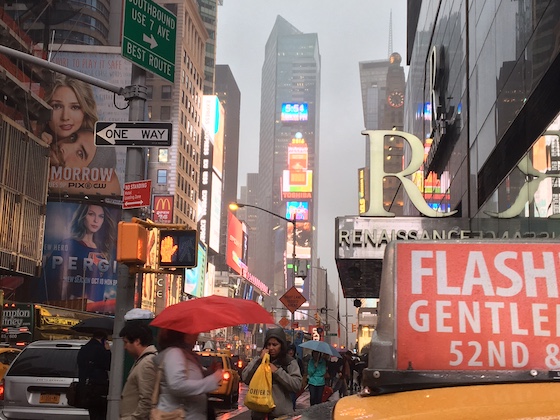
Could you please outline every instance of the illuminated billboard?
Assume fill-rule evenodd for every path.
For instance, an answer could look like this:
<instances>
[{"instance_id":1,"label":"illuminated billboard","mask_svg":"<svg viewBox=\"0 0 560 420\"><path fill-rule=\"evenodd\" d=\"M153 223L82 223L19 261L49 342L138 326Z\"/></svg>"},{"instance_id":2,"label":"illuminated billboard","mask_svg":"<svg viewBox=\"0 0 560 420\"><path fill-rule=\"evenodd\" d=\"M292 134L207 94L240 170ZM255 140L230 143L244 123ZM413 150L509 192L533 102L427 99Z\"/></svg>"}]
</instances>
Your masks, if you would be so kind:
<instances>
[{"instance_id":1,"label":"illuminated billboard","mask_svg":"<svg viewBox=\"0 0 560 420\"><path fill-rule=\"evenodd\" d=\"M281 110L281 122L303 122L308 121L308 103L283 103Z\"/></svg>"},{"instance_id":2,"label":"illuminated billboard","mask_svg":"<svg viewBox=\"0 0 560 420\"><path fill-rule=\"evenodd\" d=\"M295 201L290 201L286 203L286 218L291 220L304 221L309 220L309 202Z\"/></svg>"},{"instance_id":3,"label":"illuminated billboard","mask_svg":"<svg viewBox=\"0 0 560 420\"><path fill-rule=\"evenodd\" d=\"M294 193L303 192L312 193L312 170L303 171L299 172L291 172L287 170L284 170L282 180L282 189L283 193Z\"/></svg>"},{"instance_id":4,"label":"illuminated billboard","mask_svg":"<svg viewBox=\"0 0 560 420\"><path fill-rule=\"evenodd\" d=\"M198 261L196 267L185 270L185 279L183 292L195 297L202 297L204 292L204 285L206 273L206 263L207 259L206 252L206 248L203 244L199 242L198 247Z\"/></svg>"},{"instance_id":5,"label":"illuminated billboard","mask_svg":"<svg viewBox=\"0 0 560 420\"><path fill-rule=\"evenodd\" d=\"M202 123L205 131L209 136L213 146L212 168L221 179L222 177L224 153L224 132L225 114L224 109L217 96L211 95L205 95L203 98Z\"/></svg>"},{"instance_id":6,"label":"illuminated billboard","mask_svg":"<svg viewBox=\"0 0 560 420\"><path fill-rule=\"evenodd\" d=\"M243 274L243 269L247 267L244 258L247 252L244 252L245 238L247 235L245 225L234 216L232 212L228 211L227 243L226 246L226 262L229 267L239 274Z\"/></svg>"}]
</instances>

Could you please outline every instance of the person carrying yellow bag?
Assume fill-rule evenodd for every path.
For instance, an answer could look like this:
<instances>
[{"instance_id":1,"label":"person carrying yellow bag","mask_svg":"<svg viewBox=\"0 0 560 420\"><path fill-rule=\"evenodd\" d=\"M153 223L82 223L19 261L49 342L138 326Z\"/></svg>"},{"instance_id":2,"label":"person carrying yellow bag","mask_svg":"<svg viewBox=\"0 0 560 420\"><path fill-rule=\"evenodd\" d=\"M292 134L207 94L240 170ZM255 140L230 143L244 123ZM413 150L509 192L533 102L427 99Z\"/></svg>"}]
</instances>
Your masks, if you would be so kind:
<instances>
[{"instance_id":1,"label":"person carrying yellow bag","mask_svg":"<svg viewBox=\"0 0 560 420\"><path fill-rule=\"evenodd\" d=\"M302 376L297 361L287 354L287 343L285 334L283 329L279 327L268 330L265 336L264 348L261 353L260 357L253 359L242 372L242 380L251 387L253 377L257 374L257 370L263 365L265 371L267 363L266 358L270 358L269 368L272 381L272 398L274 406L271 411L267 412L268 408L261 408L265 411L255 411L256 405L252 408L248 405L251 410L251 419L256 420L273 419L294 413L293 402L292 404L291 394L299 391L302 381ZM249 397L250 391L248 391L246 398Z\"/></svg>"}]
</instances>

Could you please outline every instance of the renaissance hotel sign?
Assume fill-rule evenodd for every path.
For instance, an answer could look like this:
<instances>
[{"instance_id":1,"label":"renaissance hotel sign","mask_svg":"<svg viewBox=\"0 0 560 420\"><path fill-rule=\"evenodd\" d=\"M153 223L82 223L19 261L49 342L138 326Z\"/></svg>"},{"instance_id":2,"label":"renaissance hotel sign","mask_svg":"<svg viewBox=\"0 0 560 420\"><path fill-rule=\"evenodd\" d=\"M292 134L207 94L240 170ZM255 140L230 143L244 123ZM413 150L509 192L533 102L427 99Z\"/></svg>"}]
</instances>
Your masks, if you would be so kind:
<instances>
[{"instance_id":1,"label":"renaissance hotel sign","mask_svg":"<svg viewBox=\"0 0 560 420\"><path fill-rule=\"evenodd\" d=\"M498 213L486 212L487 218L478 218L474 219L453 217L456 211L446 213L435 210L428 205L418 187L408 177L420 169L423 163L424 151L422 142L412 134L398 131L369 130L361 133L368 136L370 154L369 183L369 208L360 208L360 216L345 216L335 218L336 249L335 256L341 284L346 298L372 298L379 297L379 290L384 253L387 244L392 241L410 241L427 240L431 241L452 240L462 241L473 240L483 240L560 239L560 223L551 223L550 219L517 217L525 205L527 198L521 194L508 210ZM410 201L424 217L397 217L383 207L383 181L384 177L396 177L406 192ZM383 138L390 135L400 136L410 145L411 157L408 166L399 172L388 173L383 170ZM528 189L535 190L540 182L547 178L556 176L537 172L526 157L517 166L524 174L533 176L525 182Z\"/></svg>"}]
</instances>

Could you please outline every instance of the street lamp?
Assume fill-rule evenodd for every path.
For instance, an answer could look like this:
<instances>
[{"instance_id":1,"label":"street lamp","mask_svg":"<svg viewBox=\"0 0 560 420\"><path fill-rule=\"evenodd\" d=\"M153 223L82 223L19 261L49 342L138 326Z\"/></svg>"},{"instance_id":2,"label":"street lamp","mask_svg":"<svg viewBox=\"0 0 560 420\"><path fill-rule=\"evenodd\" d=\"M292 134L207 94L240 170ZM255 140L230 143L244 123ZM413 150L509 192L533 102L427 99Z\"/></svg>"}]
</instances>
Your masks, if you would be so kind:
<instances>
[{"instance_id":1,"label":"street lamp","mask_svg":"<svg viewBox=\"0 0 560 420\"><path fill-rule=\"evenodd\" d=\"M292 224L292 268L293 266L292 275L293 273L291 286L295 286L296 272L297 268L296 259L296 221L295 214L293 219L289 219L263 208L259 207L255 205L233 202L228 205L230 210L235 211L239 208L248 207L257 209L265 212L269 214L285 221Z\"/></svg>"}]
</instances>

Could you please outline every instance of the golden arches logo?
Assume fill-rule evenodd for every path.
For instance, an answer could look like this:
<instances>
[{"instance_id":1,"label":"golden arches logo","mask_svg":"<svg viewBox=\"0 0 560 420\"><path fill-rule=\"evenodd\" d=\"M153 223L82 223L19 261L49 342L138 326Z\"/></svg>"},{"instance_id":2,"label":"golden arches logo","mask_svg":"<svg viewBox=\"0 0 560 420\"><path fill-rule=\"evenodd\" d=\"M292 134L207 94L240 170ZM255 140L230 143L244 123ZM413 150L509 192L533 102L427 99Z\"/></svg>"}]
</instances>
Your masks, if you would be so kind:
<instances>
[{"instance_id":1,"label":"golden arches logo","mask_svg":"<svg viewBox=\"0 0 560 420\"><path fill-rule=\"evenodd\" d=\"M158 211L171 211L172 205L172 198L171 196L161 197L156 196L155 198L154 196L155 202L155 210Z\"/></svg>"}]
</instances>

